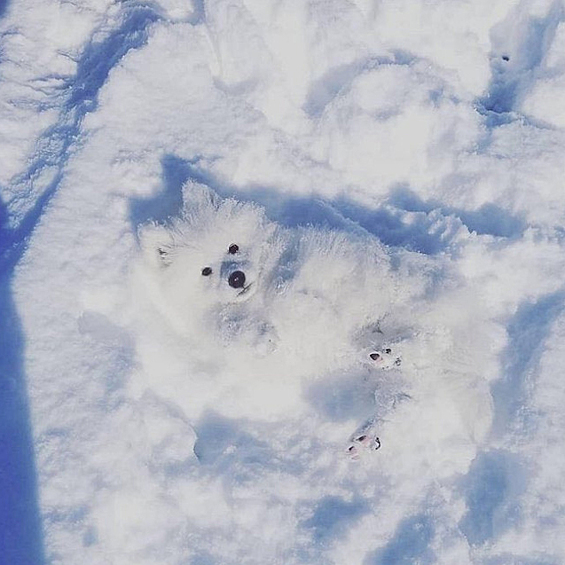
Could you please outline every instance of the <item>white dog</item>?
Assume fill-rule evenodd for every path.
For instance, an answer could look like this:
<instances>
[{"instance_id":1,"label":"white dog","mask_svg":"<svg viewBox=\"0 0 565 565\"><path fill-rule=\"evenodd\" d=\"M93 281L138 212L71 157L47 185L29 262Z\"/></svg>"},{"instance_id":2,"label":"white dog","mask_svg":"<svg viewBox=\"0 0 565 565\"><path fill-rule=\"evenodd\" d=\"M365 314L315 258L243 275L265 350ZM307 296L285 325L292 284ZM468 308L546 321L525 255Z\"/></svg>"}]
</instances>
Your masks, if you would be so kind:
<instances>
[{"instance_id":1,"label":"white dog","mask_svg":"<svg viewBox=\"0 0 565 565\"><path fill-rule=\"evenodd\" d=\"M397 331L402 300L422 287L421 275L412 275L412 286L401 285L386 248L373 236L305 227L289 229L269 220L260 206L219 197L207 187L190 181L184 188L184 213L168 225L145 225L139 233L144 256L134 270L134 304L144 323L139 324L140 390L145 386L175 402L193 419L210 407L228 417L241 416L244 406L247 417L273 421L281 416L310 408L307 391L323 382L324 375L340 373L349 377L355 390L356 384L371 395L378 389L383 368L397 372L401 361L398 349L406 332ZM359 413L358 419L371 422L352 437L349 453L356 459L361 447L376 449L380 444L374 430L380 414ZM377 402L377 408L382 411L385 404Z\"/></svg>"}]
</instances>

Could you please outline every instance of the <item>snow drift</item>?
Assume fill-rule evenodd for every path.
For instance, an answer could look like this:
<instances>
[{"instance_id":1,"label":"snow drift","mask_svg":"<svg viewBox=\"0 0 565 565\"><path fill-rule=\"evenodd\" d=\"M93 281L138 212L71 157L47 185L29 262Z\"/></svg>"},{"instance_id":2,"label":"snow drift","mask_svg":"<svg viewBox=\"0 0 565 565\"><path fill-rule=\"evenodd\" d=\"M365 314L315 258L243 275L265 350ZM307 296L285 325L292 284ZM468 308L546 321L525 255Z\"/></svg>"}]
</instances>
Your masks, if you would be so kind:
<instances>
[{"instance_id":1,"label":"snow drift","mask_svg":"<svg viewBox=\"0 0 565 565\"><path fill-rule=\"evenodd\" d=\"M563 3L549 0L450 2L241 0L53 3L23 0L0 3L0 362L1 379L0 530L3 559L20 564L103 564L356 563L557 564L565 561L561 539L565 526L562 364L564 252ZM379 436L382 447L352 462L347 451L351 438L366 431Z\"/></svg>"}]
</instances>

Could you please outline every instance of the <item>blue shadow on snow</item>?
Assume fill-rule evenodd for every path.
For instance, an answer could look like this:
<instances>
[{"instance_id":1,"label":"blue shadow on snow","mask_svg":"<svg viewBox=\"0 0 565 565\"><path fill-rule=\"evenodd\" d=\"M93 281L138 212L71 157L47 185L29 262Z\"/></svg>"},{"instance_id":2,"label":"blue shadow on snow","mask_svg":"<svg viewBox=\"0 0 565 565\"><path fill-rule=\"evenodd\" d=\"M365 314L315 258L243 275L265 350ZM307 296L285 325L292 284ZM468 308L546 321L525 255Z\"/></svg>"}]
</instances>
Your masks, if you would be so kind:
<instances>
[{"instance_id":1,"label":"blue shadow on snow","mask_svg":"<svg viewBox=\"0 0 565 565\"><path fill-rule=\"evenodd\" d=\"M8 0L0 0L0 19L4 15L8 6Z\"/></svg>"},{"instance_id":2,"label":"blue shadow on snow","mask_svg":"<svg viewBox=\"0 0 565 565\"><path fill-rule=\"evenodd\" d=\"M559 291L542 297L534 303L529 302L523 303L507 326L508 336L508 344L503 354L503 377L494 382L491 388L494 404L494 414L493 433L502 433L511 425L515 423L518 416L526 419L527 413L523 409L527 404L527 392L528 378L538 365L545 341L549 335L553 323L562 312L565 307L565 293Z\"/></svg>"},{"instance_id":3,"label":"blue shadow on snow","mask_svg":"<svg viewBox=\"0 0 565 565\"><path fill-rule=\"evenodd\" d=\"M492 54L491 59L491 80L486 95L479 100L479 106L483 111L501 114L512 112L515 107L522 90L528 86L528 82L535 80L534 72L541 64L547 49L560 21L561 2L554 2L547 15L541 18L533 16L521 26L521 41L514 47L512 34L508 34L508 43L511 50ZM514 14L511 10L512 28L516 26Z\"/></svg>"},{"instance_id":4,"label":"blue shadow on snow","mask_svg":"<svg viewBox=\"0 0 565 565\"><path fill-rule=\"evenodd\" d=\"M226 418L212 411L207 411L194 426L197 439L194 446L194 452L200 464L200 469L203 474L221 477L226 488L236 484L244 484L254 480L267 469L283 470L291 474L299 474L302 469L302 464L294 458L285 459L278 456L270 445L268 439L270 437L268 424ZM254 428L255 436L249 432Z\"/></svg>"},{"instance_id":5,"label":"blue shadow on snow","mask_svg":"<svg viewBox=\"0 0 565 565\"><path fill-rule=\"evenodd\" d=\"M525 491L526 479L526 474L520 461L516 455L502 451L481 452L474 460L467 474L462 481L462 487L466 495L467 512L459 523L459 527L468 540L469 544L474 546L481 545L491 540L505 531L520 520L519 497Z\"/></svg>"},{"instance_id":6,"label":"blue shadow on snow","mask_svg":"<svg viewBox=\"0 0 565 565\"><path fill-rule=\"evenodd\" d=\"M513 238L521 236L526 226L524 219L512 215L495 204L489 203L485 204L476 210L465 210L446 206L435 200L424 201L415 193L406 187L399 187L394 191L391 202L405 211L429 213L434 210L440 210L444 216L454 216L460 219L470 232L474 232L480 235L491 235L497 237Z\"/></svg>"},{"instance_id":7,"label":"blue shadow on snow","mask_svg":"<svg viewBox=\"0 0 565 565\"><path fill-rule=\"evenodd\" d=\"M11 273L6 264L0 266L0 565L42 565L44 561L42 532L38 506L38 498L33 444L23 364L24 338L12 297L11 281ZM6 217L5 210L0 201L0 257L4 251L7 241L3 227Z\"/></svg>"},{"instance_id":8,"label":"blue shadow on snow","mask_svg":"<svg viewBox=\"0 0 565 565\"><path fill-rule=\"evenodd\" d=\"M384 548L379 549L366 558L363 565L411 565L415 563L422 565L430 565L437 562L435 554L429 547L434 535L434 530L431 518L425 514L421 514L403 520L397 528L394 535Z\"/></svg>"},{"instance_id":9,"label":"blue shadow on snow","mask_svg":"<svg viewBox=\"0 0 565 565\"><path fill-rule=\"evenodd\" d=\"M68 98L58 122L47 130L37 142L37 150L27 170L10 181L13 185L21 186L23 191L29 191L42 171L54 167L56 171L54 177L42 191L16 227L5 232L8 264L15 265L23 253L28 240L44 211L57 191L63 176L63 170L70 156L70 150L80 137L82 122L86 114L97 108L98 95L111 70L130 50L142 47L148 39L149 25L160 18L150 6L135 5L127 11L121 26L101 42L92 42L87 45L78 63L76 76L67 81Z\"/></svg>"},{"instance_id":10,"label":"blue shadow on snow","mask_svg":"<svg viewBox=\"0 0 565 565\"><path fill-rule=\"evenodd\" d=\"M137 5L128 9L121 27L102 42L91 42L85 49L79 62L76 76L67 83L69 94L64 111L56 125L49 129L38 142L38 150L28 169L12 181L14 185L30 186L43 169L56 166L58 170L53 179L35 200L17 226L8 229L8 211L4 203L0 202L0 565L40 565L45 562L41 525L39 514L35 465L23 360L25 341L12 296L12 271L25 252L28 240L60 184L63 169L69 157L69 150L79 137L82 120L86 114L96 108L98 94L111 70L128 51L143 46L148 39L148 26L160 18L151 7ZM0 17L8 5L7 0L0 0Z\"/></svg>"},{"instance_id":11,"label":"blue shadow on snow","mask_svg":"<svg viewBox=\"0 0 565 565\"><path fill-rule=\"evenodd\" d=\"M544 56L555 35L558 26L562 19L562 9L560 0L555 0L544 17L531 16L528 20L521 20L519 13L521 6L517 5L509 11L507 20L498 24L507 27L504 33L499 33L498 42L495 38L491 58L491 78L486 93L477 99L475 106L478 112L485 116L485 123L488 128L495 128L519 120L544 126L544 124L536 124L531 119L516 111L519 106L521 96L528 90L536 79L537 72L543 63ZM520 35L520 41L515 41L516 35Z\"/></svg>"},{"instance_id":12,"label":"blue shadow on snow","mask_svg":"<svg viewBox=\"0 0 565 565\"><path fill-rule=\"evenodd\" d=\"M116 65L130 50L139 48L146 44L148 37L148 26L161 18L151 6L136 5L129 10L121 26L100 43L92 42L85 49L79 61L76 74L69 86L72 90L66 105L68 109L82 107L83 114L96 108L99 91L106 81L110 72Z\"/></svg>"},{"instance_id":13,"label":"blue shadow on snow","mask_svg":"<svg viewBox=\"0 0 565 565\"><path fill-rule=\"evenodd\" d=\"M343 93L348 91L356 78L381 66L402 65L410 65L416 58L410 53L400 50L391 51L392 56L380 57L361 57L349 63L336 65L328 70L319 78L313 82L306 96L306 101L302 109L311 117L317 117L321 116L328 104Z\"/></svg>"},{"instance_id":14,"label":"blue shadow on snow","mask_svg":"<svg viewBox=\"0 0 565 565\"><path fill-rule=\"evenodd\" d=\"M318 501L313 514L310 518L302 523L305 528L312 531L313 539L318 543L324 545L346 534L348 529L354 526L359 519L370 511L368 504L362 499L347 501L341 498L334 496L327 496Z\"/></svg>"},{"instance_id":15,"label":"blue shadow on snow","mask_svg":"<svg viewBox=\"0 0 565 565\"><path fill-rule=\"evenodd\" d=\"M147 198L134 198L130 199L130 220L133 226L137 226L151 221L164 224L172 217L180 215L183 206L182 187L188 178L188 175L182 163L176 164L174 158L166 157L163 161L163 179L164 187L162 191L151 197Z\"/></svg>"},{"instance_id":16,"label":"blue shadow on snow","mask_svg":"<svg viewBox=\"0 0 565 565\"><path fill-rule=\"evenodd\" d=\"M132 224L136 226L150 220L166 223L169 218L178 214L182 207L182 185L190 180L207 185L222 197L234 197L241 201L256 202L265 208L270 218L287 227L311 226L326 229L341 230L358 234L372 234L386 245L430 255L440 253L448 247L457 226L464 225L472 232L500 237L513 238L519 236L525 228L525 223L521 218L515 217L494 204L487 204L477 210L465 210L446 207L435 201L423 201L414 192L402 187L395 190L386 204L374 209L369 209L344 197L329 201L313 196L306 197L283 194L271 187L250 187L244 190L222 183L204 168L200 157L188 160L167 154L162 160L164 187L160 193L148 199L133 199L130 204L130 216ZM438 223L443 223L443 228L438 230Z\"/></svg>"},{"instance_id":17,"label":"blue shadow on snow","mask_svg":"<svg viewBox=\"0 0 565 565\"><path fill-rule=\"evenodd\" d=\"M316 412L328 420L342 422L353 419L368 419L374 415L375 407L374 389L363 378L363 374L347 374L343 375L329 375L320 382L316 382L306 389L305 397Z\"/></svg>"}]
</instances>

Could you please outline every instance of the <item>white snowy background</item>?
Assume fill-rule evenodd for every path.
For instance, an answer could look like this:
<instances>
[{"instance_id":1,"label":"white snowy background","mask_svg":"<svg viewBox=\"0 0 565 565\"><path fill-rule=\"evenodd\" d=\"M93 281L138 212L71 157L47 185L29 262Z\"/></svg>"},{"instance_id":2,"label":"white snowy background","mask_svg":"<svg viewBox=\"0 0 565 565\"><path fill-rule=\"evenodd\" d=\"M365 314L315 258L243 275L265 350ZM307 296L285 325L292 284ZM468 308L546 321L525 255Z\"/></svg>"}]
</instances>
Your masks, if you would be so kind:
<instances>
[{"instance_id":1,"label":"white snowy background","mask_svg":"<svg viewBox=\"0 0 565 565\"><path fill-rule=\"evenodd\" d=\"M0 0L0 564L13 565L412 564L557 565L565 563L565 14L562 0L74 0ZM236 258L253 282L249 296L235 302L223 277L230 243L241 246ZM345 451L352 433L372 415L383 447L352 462ZM402 365L388 372L370 364L369 352L388 343L402 358ZM159 265L158 245L169 241L167 264ZM199 273L207 265L214 270L209 279Z\"/></svg>"}]
</instances>

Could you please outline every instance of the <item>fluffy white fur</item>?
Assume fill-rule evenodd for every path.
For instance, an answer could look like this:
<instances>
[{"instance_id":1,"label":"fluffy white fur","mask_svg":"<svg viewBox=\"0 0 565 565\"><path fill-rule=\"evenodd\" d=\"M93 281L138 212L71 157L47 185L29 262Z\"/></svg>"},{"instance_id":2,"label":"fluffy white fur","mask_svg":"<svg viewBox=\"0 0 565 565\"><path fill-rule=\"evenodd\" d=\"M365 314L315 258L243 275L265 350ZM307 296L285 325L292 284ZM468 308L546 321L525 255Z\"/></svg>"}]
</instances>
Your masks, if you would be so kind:
<instances>
[{"instance_id":1,"label":"fluffy white fur","mask_svg":"<svg viewBox=\"0 0 565 565\"><path fill-rule=\"evenodd\" d=\"M401 311L400 302L406 295L406 287L402 287L385 248L376 238L311 228L287 229L269 220L263 209L253 204L220 198L207 187L190 181L184 188L184 214L167 225L147 225L139 232L143 255L135 269L134 290L136 309L149 320L140 339L149 346L139 348L145 378L150 380L151 388L176 401L190 414L196 415L212 403L215 409L229 416L241 415L243 410L248 417L274 418L304 407L304 389L329 372L359 372L361 382L371 370L377 380L380 368L392 366L384 358L375 363L368 354L400 336L397 330L393 336L387 328L390 313ZM244 272L247 280L243 289L233 289L228 283L228 277L235 269ZM236 254L229 254L228 249L234 243L240 248ZM203 277L202 269L212 268L212 274Z\"/></svg>"}]
</instances>

